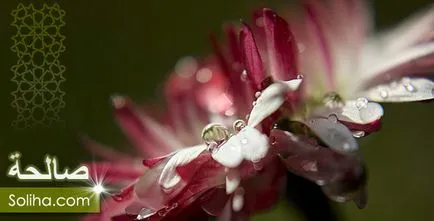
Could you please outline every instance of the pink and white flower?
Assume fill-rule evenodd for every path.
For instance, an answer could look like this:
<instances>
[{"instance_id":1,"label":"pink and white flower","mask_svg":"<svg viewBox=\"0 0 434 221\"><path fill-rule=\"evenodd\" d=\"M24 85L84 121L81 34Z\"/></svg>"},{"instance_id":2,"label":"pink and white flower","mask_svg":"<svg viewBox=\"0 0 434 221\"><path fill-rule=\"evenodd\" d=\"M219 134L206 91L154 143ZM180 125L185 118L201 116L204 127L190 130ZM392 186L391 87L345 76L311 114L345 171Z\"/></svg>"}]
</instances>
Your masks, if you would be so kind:
<instances>
[{"instance_id":1,"label":"pink and white flower","mask_svg":"<svg viewBox=\"0 0 434 221\"><path fill-rule=\"evenodd\" d=\"M212 215L224 220L246 217L260 209L267 208L277 200L284 175L284 165L293 172L317 183L333 199L340 202L354 200L360 208L367 204L364 189L366 174L364 163L358 152L357 138L378 130L383 112L382 106L376 102L400 102L429 100L433 98L434 83L421 75L434 71L434 12L432 8L394 30L381 34L371 34L369 15L362 1L350 0L329 0L327 7L323 1L305 0L298 9L290 12L287 21L269 9L258 10L254 15L253 24L243 24L239 27L227 26L227 44L223 47L214 38L215 59L206 60L200 64L193 58L182 59L165 87L169 111L163 123L158 123L124 97L114 97L117 120L132 142L141 151L145 170L133 164L135 157L122 157L98 148L91 149L115 164L97 164L96 168L108 165L111 176L106 178L118 184L130 183L125 190L107 202L102 214L95 219L106 220L114 215L117 220L143 219L154 220L191 219L200 220Z\"/></svg>"}]
</instances>

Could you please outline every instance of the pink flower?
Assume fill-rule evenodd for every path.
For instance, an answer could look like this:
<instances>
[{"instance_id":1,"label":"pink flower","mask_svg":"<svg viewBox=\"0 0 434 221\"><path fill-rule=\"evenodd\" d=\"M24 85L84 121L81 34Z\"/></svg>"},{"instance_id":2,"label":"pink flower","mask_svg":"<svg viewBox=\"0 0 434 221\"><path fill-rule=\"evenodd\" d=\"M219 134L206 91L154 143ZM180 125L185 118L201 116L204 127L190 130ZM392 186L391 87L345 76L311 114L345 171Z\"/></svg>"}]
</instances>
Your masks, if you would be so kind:
<instances>
[{"instance_id":1,"label":"pink flower","mask_svg":"<svg viewBox=\"0 0 434 221\"><path fill-rule=\"evenodd\" d=\"M215 56L200 63L189 57L180 61L166 86L169 113L159 124L124 97L114 97L116 117L133 144L140 150L146 170L137 165L135 157L121 157L93 145L92 150L113 163L94 165L96 169L108 170L107 180L117 184L129 184L120 194L105 203L102 214L96 219L105 220L115 215L115 220L147 219L152 220L203 220L209 215L218 216L220 220L230 220L236 217L246 217L261 209L268 208L277 200L284 175L283 167L316 183L333 199L340 202L354 200L360 208L366 204L365 189L366 173L363 161L359 155L357 138L378 130L384 109L377 102L399 102L429 100L433 98L433 81L416 75L433 71L434 44L433 40L434 14L432 9L391 32L375 35L370 32L368 13L361 1L330 0L327 8L322 1L305 0L287 21L269 9L258 10L254 15L254 24L242 24L238 33L233 25L226 28L227 40L224 48L214 39Z\"/></svg>"}]
</instances>

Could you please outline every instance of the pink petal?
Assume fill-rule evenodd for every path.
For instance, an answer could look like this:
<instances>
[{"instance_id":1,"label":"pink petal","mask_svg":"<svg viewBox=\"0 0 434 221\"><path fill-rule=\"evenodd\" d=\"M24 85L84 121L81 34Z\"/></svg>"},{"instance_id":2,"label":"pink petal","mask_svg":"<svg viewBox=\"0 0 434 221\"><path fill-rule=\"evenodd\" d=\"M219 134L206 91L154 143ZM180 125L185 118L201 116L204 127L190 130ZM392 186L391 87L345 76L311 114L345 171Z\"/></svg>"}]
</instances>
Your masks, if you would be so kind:
<instances>
[{"instance_id":1,"label":"pink petal","mask_svg":"<svg viewBox=\"0 0 434 221\"><path fill-rule=\"evenodd\" d=\"M80 137L80 139L86 149L88 149L90 153L94 154L98 156L107 161L113 161L111 162L120 161L125 161L129 162L134 161L132 157L121 153L114 150L110 147L108 147L93 140L87 136L85 135L84 135Z\"/></svg>"},{"instance_id":2,"label":"pink petal","mask_svg":"<svg viewBox=\"0 0 434 221\"><path fill-rule=\"evenodd\" d=\"M215 38L212 38L212 43L214 51L216 55L219 66L224 75L227 79L229 86L227 89L229 93L233 98L233 103L237 104L237 108L236 112L239 114L246 114L251 105L253 101L254 95L251 86L247 81L243 81L241 75L244 68L243 67L241 54L240 47L237 34L236 34L233 26L227 26L226 31L229 47L229 56L225 56L223 52L221 47Z\"/></svg>"},{"instance_id":3,"label":"pink petal","mask_svg":"<svg viewBox=\"0 0 434 221\"><path fill-rule=\"evenodd\" d=\"M144 166L151 168L162 162L162 161L168 159L166 158L170 157L175 153L171 153L171 154L159 157L151 158L146 159L142 162Z\"/></svg>"},{"instance_id":4,"label":"pink petal","mask_svg":"<svg viewBox=\"0 0 434 221\"><path fill-rule=\"evenodd\" d=\"M200 140L200 135L201 131L206 124L210 113L198 103L197 95L195 91L197 88L198 83L196 79L197 68L193 71L195 72L177 73L172 74L165 86L167 100L170 117L170 122L172 125L178 138L182 141L183 144L191 146L197 144L197 141Z\"/></svg>"},{"instance_id":5,"label":"pink petal","mask_svg":"<svg viewBox=\"0 0 434 221\"><path fill-rule=\"evenodd\" d=\"M96 181L103 181L106 183L130 182L137 179L143 174L145 170L134 166L135 165L131 163L101 162L95 163L93 162L83 164L88 166L91 178Z\"/></svg>"},{"instance_id":6,"label":"pink petal","mask_svg":"<svg viewBox=\"0 0 434 221\"><path fill-rule=\"evenodd\" d=\"M317 11L322 9L314 7L316 5L311 1L307 1L304 5L305 10L306 14L307 23L306 24L309 31L310 31L311 37L316 40L316 42L319 46L320 52L322 56L324 62L326 78L328 88L334 88L334 76L332 76L333 68L332 54L331 54L328 42L328 38L327 40L323 28L324 28L320 22L318 16Z\"/></svg>"},{"instance_id":7,"label":"pink petal","mask_svg":"<svg viewBox=\"0 0 434 221\"><path fill-rule=\"evenodd\" d=\"M240 32L240 45L243 58L244 66L246 69L248 78L251 80L257 91L260 87L262 82L266 77L261 57L258 50L252 31L247 25L244 25Z\"/></svg>"},{"instance_id":8,"label":"pink petal","mask_svg":"<svg viewBox=\"0 0 434 221\"><path fill-rule=\"evenodd\" d=\"M284 19L279 16L269 9L264 9L263 12L265 35L266 33L266 40L268 48L269 63L270 67L270 73L275 79L280 80L289 80L297 78L298 71L297 64L298 49L296 44L295 39L288 25Z\"/></svg>"},{"instance_id":9,"label":"pink petal","mask_svg":"<svg viewBox=\"0 0 434 221\"><path fill-rule=\"evenodd\" d=\"M120 96L115 96L113 99L113 104L115 108L115 114L118 122L130 139L141 152L147 156L153 157L154 156L160 156L170 152L181 146L177 140L168 132L168 130L152 120L139 111L128 99Z\"/></svg>"},{"instance_id":10,"label":"pink petal","mask_svg":"<svg viewBox=\"0 0 434 221\"><path fill-rule=\"evenodd\" d=\"M157 211L164 207L170 199L177 195L183 189L180 183L180 187L177 191L173 191L169 193L165 193L161 187L158 181L160 177L162 171L164 167L167 162L167 159L161 163L148 170L144 175L140 178L135 186L134 191L140 203L146 208L153 209L151 210Z\"/></svg>"}]
</instances>

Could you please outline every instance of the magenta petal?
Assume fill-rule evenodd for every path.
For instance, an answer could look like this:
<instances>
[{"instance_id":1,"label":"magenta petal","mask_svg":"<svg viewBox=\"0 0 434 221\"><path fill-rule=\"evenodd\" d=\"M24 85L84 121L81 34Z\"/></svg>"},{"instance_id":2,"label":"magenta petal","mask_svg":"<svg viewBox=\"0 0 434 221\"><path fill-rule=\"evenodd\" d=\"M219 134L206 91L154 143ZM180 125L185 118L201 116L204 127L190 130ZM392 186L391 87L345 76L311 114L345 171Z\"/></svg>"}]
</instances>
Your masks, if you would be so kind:
<instances>
[{"instance_id":1,"label":"magenta petal","mask_svg":"<svg viewBox=\"0 0 434 221\"><path fill-rule=\"evenodd\" d=\"M198 170L202 168L203 164L212 159L210 153L202 153L202 154L198 156L198 157L187 164L179 166L176 169L177 172L181 177L184 181L188 181L192 179L194 175Z\"/></svg>"},{"instance_id":2,"label":"magenta petal","mask_svg":"<svg viewBox=\"0 0 434 221\"><path fill-rule=\"evenodd\" d=\"M170 152L181 145L176 142L175 138L170 137L170 133L144 114L139 111L128 99L120 96L115 96L113 99L113 104L115 108L115 114L118 122L126 134L138 149L147 156L160 156Z\"/></svg>"},{"instance_id":3,"label":"magenta petal","mask_svg":"<svg viewBox=\"0 0 434 221\"><path fill-rule=\"evenodd\" d=\"M264 70L263 63L251 29L245 24L240 31L240 43L243 59L244 65L246 69L248 78L252 81L257 90L259 89L263 80L264 80L266 76Z\"/></svg>"},{"instance_id":4,"label":"magenta petal","mask_svg":"<svg viewBox=\"0 0 434 221\"><path fill-rule=\"evenodd\" d=\"M230 197L230 196L226 194L226 192L224 188L216 188L210 192L209 195L203 197L207 199L208 200L203 200L202 205L201 205L203 210L210 215L215 216L219 216L222 212L226 204Z\"/></svg>"},{"instance_id":5,"label":"magenta petal","mask_svg":"<svg viewBox=\"0 0 434 221\"><path fill-rule=\"evenodd\" d=\"M297 57L298 51L295 39L290 29L288 24L285 20L269 9L264 9L263 12L265 35L266 33L266 41L267 43L270 69L270 73L275 79L280 80L287 80L296 79L298 71L297 66Z\"/></svg>"},{"instance_id":6,"label":"magenta petal","mask_svg":"<svg viewBox=\"0 0 434 221\"><path fill-rule=\"evenodd\" d=\"M143 165L149 168L151 168L155 166L156 164L161 163L161 162L169 157L170 157L170 155L166 155L166 156L157 157L153 158L149 158L142 161Z\"/></svg>"},{"instance_id":7,"label":"magenta petal","mask_svg":"<svg viewBox=\"0 0 434 221\"><path fill-rule=\"evenodd\" d=\"M367 124L358 124L353 122L341 121L340 122L353 131L363 131L366 133L371 133L379 131L381 128L381 119L374 121Z\"/></svg>"}]
</instances>

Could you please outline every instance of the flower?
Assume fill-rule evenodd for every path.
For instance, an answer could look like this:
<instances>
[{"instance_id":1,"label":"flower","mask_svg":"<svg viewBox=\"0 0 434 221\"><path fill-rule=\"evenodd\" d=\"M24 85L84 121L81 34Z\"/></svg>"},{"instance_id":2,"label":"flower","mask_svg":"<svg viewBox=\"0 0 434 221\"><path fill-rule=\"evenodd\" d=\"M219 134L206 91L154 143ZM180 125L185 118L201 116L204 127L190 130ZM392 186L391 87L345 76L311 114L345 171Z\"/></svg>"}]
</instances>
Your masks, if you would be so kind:
<instances>
[{"instance_id":1,"label":"flower","mask_svg":"<svg viewBox=\"0 0 434 221\"><path fill-rule=\"evenodd\" d=\"M370 33L368 13L361 1L330 0L327 8L322 1L307 0L286 20L269 9L262 9L254 13L254 24L241 24L239 35L235 26L227 26L227 44L222 46L214 37L213 42L215 56L199 65L195 59L187 58L180 61L166 86L166 96L168 100L168 115L163 123L157 123L125 98L116 96L114 102L118 121L131 140L143 153L145 169L133 165L131 158L119 157L96 148L92 149L118 163L107 166L117 175L107 177L110 181L129 185L106 204L103 220L113 216L115 220L143 219L154 220L189 219L201 220L209 215L218 216L224 221L236 217L246 217L260 209L267 208L277 200L284 175L283 164L291 171L320 185L328 196L339 202L354 200L361 209L366 205L366 169L362 158L359 153L357 138L379 130L383 109L377 102L402 102L428 100L433 98L433 81L415 74L423 74L433 70L433 54L434 50L433 33L434 14L432 8L396 30L378 35Z\"/></svg>"}]
</instances>

